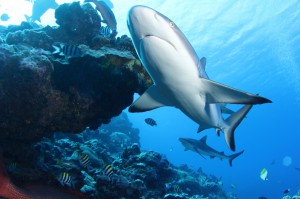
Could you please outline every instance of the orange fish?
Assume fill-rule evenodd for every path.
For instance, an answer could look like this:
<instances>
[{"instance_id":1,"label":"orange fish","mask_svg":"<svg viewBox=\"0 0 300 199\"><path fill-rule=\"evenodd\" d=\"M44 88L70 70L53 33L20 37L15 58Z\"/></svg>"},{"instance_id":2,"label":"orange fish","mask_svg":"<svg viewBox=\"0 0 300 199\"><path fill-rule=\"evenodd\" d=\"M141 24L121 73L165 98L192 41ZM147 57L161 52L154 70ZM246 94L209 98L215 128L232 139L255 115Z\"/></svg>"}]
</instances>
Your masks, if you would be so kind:
<instances>
[{"instance_id":1,"label":"orange fish","mask_svg":"<svg viewBox=\"0 0 300 199\"><path fill-rule=\"evenodd\" d=\"M23 188L20 188L16 186L11 182L7 173L5 169L4 163L2 155L0 150L0 198L3 197L10 199L88 199L88 198L78 191L65 188L58 188L46 185L34 184L28 185Z\"/></svg>"}]
</instances>

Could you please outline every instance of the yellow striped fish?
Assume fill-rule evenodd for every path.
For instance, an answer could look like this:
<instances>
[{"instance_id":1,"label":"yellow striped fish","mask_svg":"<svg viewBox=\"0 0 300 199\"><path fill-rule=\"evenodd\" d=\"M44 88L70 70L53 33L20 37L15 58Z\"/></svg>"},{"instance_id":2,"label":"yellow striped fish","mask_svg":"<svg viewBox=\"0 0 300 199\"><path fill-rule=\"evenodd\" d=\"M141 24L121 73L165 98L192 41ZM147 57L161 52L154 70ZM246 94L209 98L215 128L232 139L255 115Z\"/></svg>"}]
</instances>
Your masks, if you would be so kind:
<instances>
[{"instance_id":1,"label":"yellow striped fish","mask_svg":"<svg viewBox=\"0 0 300 199\"><path fill-rule=\"evenodd\" d=\"M88 154L84 153L79 153L78 151L78 159L80 163L83 167L86 167L90 165L90 158Z\"/></svg>"},{"instance_id":2,"label":"yellow striped fish","mask_svg":"<svg viewBox=\"0 0 300 199\"><path fill-rule=\"evenodd\" d=\"M103 170L104 174L108 176L109 177L111 177L114 172L113 173L113 169L111 165L107 164L104 168Z\"/></svg>"}]
</instances>

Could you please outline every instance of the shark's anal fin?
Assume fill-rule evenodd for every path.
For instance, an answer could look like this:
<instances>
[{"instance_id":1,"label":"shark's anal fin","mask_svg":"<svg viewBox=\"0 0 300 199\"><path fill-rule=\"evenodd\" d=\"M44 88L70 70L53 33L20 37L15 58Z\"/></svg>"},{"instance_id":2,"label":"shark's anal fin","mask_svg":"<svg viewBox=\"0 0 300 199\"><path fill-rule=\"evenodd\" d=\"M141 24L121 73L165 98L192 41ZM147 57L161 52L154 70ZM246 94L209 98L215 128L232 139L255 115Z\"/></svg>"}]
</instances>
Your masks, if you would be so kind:
<instances>
[{"instance_id":1,"label":"shark's anal fin","mask_svg":"<svg viewBox=\"0 0 300 199\"><path fill-rule=\"evenodd\" d=\"M199 83L201 87L202 88L206 88L205 91L206 91L205 95L207 104L208 103L220 103L239 104L257 104L270 103L272 102L268 99L255 95L238 90L218 83L204 78L199 78L200 82Z\"/></svg>"},{"instance_id":2,"label":"shark's anal fin","mask_svg":"<svg viewBox=\"0 0 300 199\"><path fill-rule=\"evenodd\" d=\"M163 96L160 92L157 86L153 85L152 86L148 88L146 92L141 95L129 108L129 112L143 112L151 110L164 106L172 106L171 102L170 102L165 98Z\"/></svg>"}]
</instances>

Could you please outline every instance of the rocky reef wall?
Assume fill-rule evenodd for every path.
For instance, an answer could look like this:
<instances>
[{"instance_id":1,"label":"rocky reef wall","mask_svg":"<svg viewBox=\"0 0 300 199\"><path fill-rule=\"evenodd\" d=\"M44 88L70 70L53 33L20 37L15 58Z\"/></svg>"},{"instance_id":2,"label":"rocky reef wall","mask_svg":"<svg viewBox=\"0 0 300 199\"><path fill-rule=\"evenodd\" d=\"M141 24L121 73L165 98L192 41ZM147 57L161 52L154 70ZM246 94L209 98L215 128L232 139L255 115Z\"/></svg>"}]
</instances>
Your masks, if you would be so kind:
<instances>
[{"instance_id":1,"label":"rocky reef wall","mask_svg":"<svg viewBox=\"0 0 300 199\"><path fill-rule=\"evenodd\" d=\"M108 123L112 117L119 115L123 110L132 103L134 92L142 93L150 84L149 77L137 59L130 39L125 36L114 38L106 38L100 34L101 20L96 10L89 4L80 5L78 2L70 4L63 4L56 11L57 23L61 26L55 27L40 27L35 24L23 22L20 26L10 26L6 28L1 28L2 42L0 46L0 119L0 141L4 149L14 140L30 143L56 131L74 133L78 133L84 130L87 126L94 130L103 123ZM81 56L75 57L64 55L53 54L53 46L74 45L82 52Z\"/></svg>"}]
</instances>

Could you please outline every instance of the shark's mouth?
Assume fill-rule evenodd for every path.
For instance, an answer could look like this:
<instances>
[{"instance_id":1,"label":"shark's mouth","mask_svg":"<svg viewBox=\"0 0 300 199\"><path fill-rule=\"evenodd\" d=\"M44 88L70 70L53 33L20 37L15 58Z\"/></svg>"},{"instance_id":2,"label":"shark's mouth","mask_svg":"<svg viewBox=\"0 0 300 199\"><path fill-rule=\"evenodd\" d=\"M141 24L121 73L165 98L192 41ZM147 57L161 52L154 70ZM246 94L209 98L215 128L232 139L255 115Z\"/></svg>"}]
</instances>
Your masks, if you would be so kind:
<instances>
[{"instance_id":1,"label":"shark's mouth","mask_svg":"<svg viewBox=\"0 0 300 199\"><path fill-rule=\"evenodd\" d=\"M146 38L154 38L159 40L170 45L171 46L176 50L176 47L173 45L174 44L169 41L155 35L147 34L143 36L142 36L140 40L141 41Z\"/></svg>"}]
</instances>

